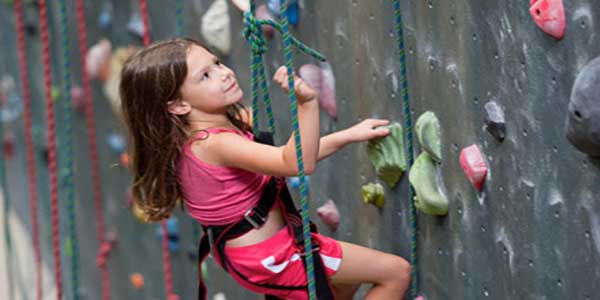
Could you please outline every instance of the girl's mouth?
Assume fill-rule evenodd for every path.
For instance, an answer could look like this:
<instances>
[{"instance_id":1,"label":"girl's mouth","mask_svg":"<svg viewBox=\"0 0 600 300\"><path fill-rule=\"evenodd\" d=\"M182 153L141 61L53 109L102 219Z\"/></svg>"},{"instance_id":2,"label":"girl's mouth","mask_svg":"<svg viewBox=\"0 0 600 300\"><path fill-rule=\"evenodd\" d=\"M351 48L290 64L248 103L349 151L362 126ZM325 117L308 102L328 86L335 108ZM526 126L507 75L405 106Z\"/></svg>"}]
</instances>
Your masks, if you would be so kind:
<instances>
[{"instance_id":1,"label":"girl's mouth","mask_svg":"<svg viewBox=\"0 0 600 300\"><path fill-rule=\"evenodd\" d=\"M231 91L237 88L238 86L237 82L235 80L225 91L226 93Z\"/></svg>"}]
</instances>

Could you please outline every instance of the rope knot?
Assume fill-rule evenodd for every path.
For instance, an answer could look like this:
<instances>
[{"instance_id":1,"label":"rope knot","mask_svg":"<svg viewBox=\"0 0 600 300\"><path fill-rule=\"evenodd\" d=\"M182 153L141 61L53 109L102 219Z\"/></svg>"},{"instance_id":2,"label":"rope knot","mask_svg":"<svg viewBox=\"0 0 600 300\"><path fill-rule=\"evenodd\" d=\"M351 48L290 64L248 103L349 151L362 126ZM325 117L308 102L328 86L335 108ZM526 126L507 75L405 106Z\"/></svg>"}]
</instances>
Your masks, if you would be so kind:
<instances>
[{"instance_id":1,"label":"rope knot","mask_svg":"<svg viewBox=\"0 0 600 300\"><path fill-rule=\"evenodd\" d=\"M262 25L261 20L257 19L250 11L244 13L244 20L245 26L243 34L246 39L247 39L253 53L258 54L262 54L266 53L267 49L266 42L263 36L262 31Z\"/></svg>"}]
</instances>

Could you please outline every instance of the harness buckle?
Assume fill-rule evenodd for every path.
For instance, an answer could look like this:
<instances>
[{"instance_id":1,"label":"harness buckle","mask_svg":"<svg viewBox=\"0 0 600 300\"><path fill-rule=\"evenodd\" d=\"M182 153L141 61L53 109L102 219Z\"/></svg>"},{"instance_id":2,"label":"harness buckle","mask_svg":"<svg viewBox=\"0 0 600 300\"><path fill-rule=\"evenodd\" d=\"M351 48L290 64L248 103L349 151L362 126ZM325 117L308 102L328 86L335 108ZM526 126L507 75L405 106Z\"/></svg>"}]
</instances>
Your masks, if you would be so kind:
<instances>
[{"instance_id":1,"label":"harness buckle","mask_svg":"<svg viewBox=\"0 0 600 300\"><path fill-rule=\"evenodd\" d=\"M256 229L260 228L266 222L266 218L261 215L257 212L253 209L249 209L244 215L244 218Z\"/></svg>"},{"instance_id":2,"label":"harness buckle","mask_svg":"<svg viewBox=\"0 0 600 300\"><path fill-rule=\"evenodd\" d=\"M313 253L320 251L320 247L321 246L318 245L314 246L310 252L310 253ZM304 257L308 255L309 253L309 252L305 251L301 253L300 252L299 256Z\"/></svg>"}]
</instances>

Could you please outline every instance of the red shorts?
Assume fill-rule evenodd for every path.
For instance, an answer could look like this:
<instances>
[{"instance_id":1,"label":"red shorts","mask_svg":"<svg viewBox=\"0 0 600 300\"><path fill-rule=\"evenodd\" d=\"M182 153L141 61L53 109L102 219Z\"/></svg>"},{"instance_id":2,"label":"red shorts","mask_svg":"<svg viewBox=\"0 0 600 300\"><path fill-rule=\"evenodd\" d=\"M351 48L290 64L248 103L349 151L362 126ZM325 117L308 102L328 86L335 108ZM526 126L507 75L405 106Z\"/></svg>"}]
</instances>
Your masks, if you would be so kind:
<instances>
[{"instance_id":1,"label":"red shorts","mask_svg":"<svg viewBox=\"0 0 600 300\"><path fill-rule=\"evenodd\" d=\"M307 284L305 268L300 255L300 251L296 245L294 239L289 233L286 226L283 229L268 239L256 244L238 247L225 246L225 253L229 262L238 272L247 277L250 281L261 284L270 284L288 286L301 286ZM319 253L324 265L325 272L328 278L335 274L341 264L342 256L342 249L340 243L334 239L313 233L312 240L321 246ZM308 289L294 290L286 290L270 289L256 286L249 283L230 270L230 273L235 280L247 289L257 293L273 295L283 299L296 300L303 300L308 299Z\"/></svg>"}]
</instances>

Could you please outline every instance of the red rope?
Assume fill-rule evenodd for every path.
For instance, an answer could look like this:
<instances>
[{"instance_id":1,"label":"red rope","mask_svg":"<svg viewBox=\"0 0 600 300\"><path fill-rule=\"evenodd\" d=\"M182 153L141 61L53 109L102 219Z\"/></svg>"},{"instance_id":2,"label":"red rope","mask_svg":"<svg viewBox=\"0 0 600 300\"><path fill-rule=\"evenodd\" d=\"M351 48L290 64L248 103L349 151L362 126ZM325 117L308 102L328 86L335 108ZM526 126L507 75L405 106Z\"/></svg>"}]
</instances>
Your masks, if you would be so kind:
<instances>
[{"instance_id":1,"label":"red rope","mask_svg":"<svg viewBox=\"0 0 600 300\"><path fill-rule=\"evenodd\" d=\"M82 0L76 0L76 15L79 45L81 73L84 96L84 109L88 134L89 152L89 158L91 166L96 225L98 248L97 264L101 272L102 300L110 300L110 280L106 262L106 258L108 254L104 246L107 241L105 239L105 225L102 202L99 166L99 160L97 152L96 133L95 128L96 128L94 115L91 86L89 76L85 68L86 60L85 58L88 50L85 11L84 5Z\"/></svg>"},{"instance_id":2,"label":"red rope","mask_svg":"<svg viewBox=\"0 0 600 300\"><path fill-rule=\"evenodd\" d=\"M42 46L44 82L45 89L47 126L47 134L49 150L49 171L50 191L51 213L51 225L53 250L55 273L55 281L57 292L57 299L62 300L62 274L60 248L59 225L58 193L57 172L56 149L56 139L53 101L52 94L51 68L49 42L48 23L46 0L40 0L39 4L41 34Z\"/></svg>"},{"instance_id":3,"label":"red rope","mask_svg":"<svg viewBox=\"0 0 600 300\"><path fill-rule=\"evenodd\" d=\"M32 225L32 241L34 249L34 256L36 272L36 299L41 300L42 298L41 252L39 240L39 221L37 212L38 210L38 199L36 181L35 159L33 146L31 109L30 94L29 75L27 67L27 60L25 40L25 35L23 9L21 0L15 0L14 5L14 9L16 20L16 29L19 70L22 88L22 92L24 111L25 142L26 144L26 159L28 178L29 201L30 207L30 214Z\"/></svg>"},{"instance_id":4,"label":"red rope","mask_svg":"<svg viewBox=\"0 0 600 300\"><path fill-rule=\"evenodd\" d=\"M168 300L174 300L180 298L173 292L172 275L172 270L170 258L169 254L168 237L168 232L166 224L166 220L161 222L162 234L162 251L163 267L165 275L165 286ZM147 6L147 0L140 0L140 12L142 19L144 32L143 36L143 40L144 46L148 46L150 43L149 16Z\"/></svg>"}]
</instances>

